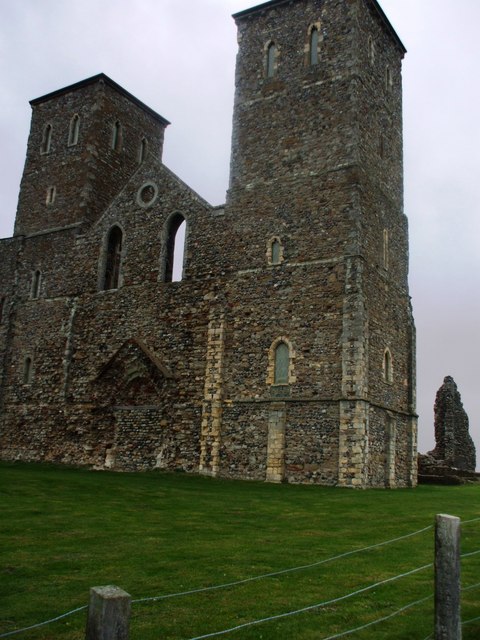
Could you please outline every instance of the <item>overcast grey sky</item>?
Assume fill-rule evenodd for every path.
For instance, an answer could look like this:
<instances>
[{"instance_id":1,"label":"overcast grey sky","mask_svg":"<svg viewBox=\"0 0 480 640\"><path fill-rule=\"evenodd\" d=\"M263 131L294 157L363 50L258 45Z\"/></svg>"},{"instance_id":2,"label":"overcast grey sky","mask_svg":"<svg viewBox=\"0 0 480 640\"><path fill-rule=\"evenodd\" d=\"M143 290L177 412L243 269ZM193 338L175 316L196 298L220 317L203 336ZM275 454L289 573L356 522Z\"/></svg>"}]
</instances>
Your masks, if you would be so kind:
<instances>
[{"instance_id":1,"label":"overcast grey sky","mask_svg":"<svg viewBox=\"0 0 480 640\"><path fill-rule=\"evenodd\" d=\"M0 238L12 235L19 184L25 156L30 117L29 100L98 73L103 72L173 123L167 130L164 162L212 204L223 203L228 179L236 42L236 31L231 14L259 3L254 0L15 0L0 0L0 73L2 90L0 104ZM410 284L417 330L419 450L423 452L434 447L433 408L435 394L446 375L452 375L458 384L480 457L480 413L478 385L480 298L480 211L477 180L480 184L480 147L478 65L480 58L480 0L379 0L408 51L404 64L405 211L410 223Z\"/></svg>"}]
</instances>

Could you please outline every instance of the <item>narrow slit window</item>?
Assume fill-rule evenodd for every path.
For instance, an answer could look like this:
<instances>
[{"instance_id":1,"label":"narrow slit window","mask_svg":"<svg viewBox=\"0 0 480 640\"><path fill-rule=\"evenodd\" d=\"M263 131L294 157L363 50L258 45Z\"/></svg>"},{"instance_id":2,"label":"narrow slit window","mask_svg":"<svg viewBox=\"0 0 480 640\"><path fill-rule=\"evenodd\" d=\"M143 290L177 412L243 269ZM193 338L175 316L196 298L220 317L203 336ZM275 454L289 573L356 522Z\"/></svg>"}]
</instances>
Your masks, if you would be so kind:
<instances>
[{"instance_id":1,"label":"narrow slit window","mask_svg":"<svg viewBox=\"0 0 480 640\"><path fill-rule=\"evenodd\" d=\"M41 146L41 154L45 154L49 153L51 149L52 131L52 124L47 124L43 130L43 134Z\"/></svg>"},{"instance_id":2,"label":"narrow slit window","mask_svg":"<svg viewBox=\"0 0 480 640\"><path fill-rule=\"evenodd\" d=\"M384 378L386 382L391 383L393 380L393 376L392 357L389 349L386 349L384 355Z\"/></svg>"},{"instance_id":3,"label":"narrow slit window","mask_svg":"<svg viewBox=\"0 0 480 640\"><path fill-rule=\"evenodd\" d=\"M0 298L0 325L3 321L4 312L5 302L5 297L1 297L3 298Z\"/></svg>"},{"instance_id":4,"label":"narrow slit window","mask_svg":"<svg viewBox=\"0 0 480 640\"><path fill-rule=\"evenodd\" d=\"M171 218L168 226L165 249L165 258L164 281L167 282L181 281L183 277L183 268L186 239L186 219L180 214L176 214Z\"/></svg>"},{"instance_id":5,"label":"narrow slit window","mask_svg":"<svg viewBox=\"0 0 480 640\"><path fill-rule=\"evenodd\" d=\"M113 150L118 151L121 149L122 141L122 124L117 120L113 126L112 135L112 141L111 146Z\"/></svg>"},{"instance_id":6,"label":"narrow slit window","mask_svg":"<svg viewBox=\"0 0 480 640\"><path fill-rule=\"evenodd\" d=\"M28 356L24 359L23 376L23 383L26 384L31 384L33 375L33 362L32 357Z\"/></svg>"},{"instance_id":7,"label":"narrow slit window","mask_svg":"<svg viewBox=\"0 0 480 640\"><path fill-rule=\"evenodd\" d=\"M118 226L114 226L111 230L108 237L103 288L105 290L117 289L119 285L121 267L122 253L123 235L121 230Z\"/></svg>"},{"instance_id":8,"label":"narrow slit window","mask_svg":"<svg viewBox=\"0 0 480 640\"><path fill-rule=\"evenodd\" d=\"M138 158L139 165L143 163L146 157L147 151L147 142L146 138L142 138L143 139L140 141Z\"/></svg>"},{"instance_id":9,"label":"narrow slit window","mask_svg":"<svg viewBox=\"0 0 480 640\"><path fill-rule=\"evenodd\" d=\"M56 195L56 188L53 186L49 187L48 186L46 197L46 203L47 205L51 205L54 203Z\"/></svg>"},{"instance_id":10,"label":"narrow slit window","mask_svg":"<svg viewBox=\"0 0 480 640\"><path fill-rule=\"evenodd\" d=\"M284 342L280 342L275 349L274 370L274 384L288 384L289 377L290 354L288 345Z\"/></svg>"},{"instance_id":11,"label":"narrow slit window","mask_svg":"<svg viewBox=\"0 0 480 640\"><path fill-rule=\"evenodd\" d=\"M276 70L276 64L277 48L274 42L271 42L267 49L267 61L266 74L268 78L274 77Z\"/></svg>"},{"instance_id":12,"label":"narrow slit window","mask_svg":"<svg viewBox=\"0 0 480 640\"><path fill-rule=\"evenodd\" d=\"M369 36L368 42L368 46L369 60L371 65L373 65L375 61L375 44L373 40L372 36Z\"/></svg>"},{"instance_id":13,"label":"narrow slit window","mask_svg":"<svg viewBox=\"0 0 480 640\"><path fill-rule=\"evenodd\" d=\"M41 284L41 274L40 270L36 270L33 275L32 281L31 294L32 299L36 299L39 298L40 294Z\"/></svg>"},{"instance_id":14,"label":"narrow slit window","mask_svg":"<svg viewBox=\"0 0 480 640\"><path fill-rule=\"evenodd\" d=\"M385 269L389 269L389 233L387 229L384 229L383 234L383 265Z\"/></svg>"},{"instance_id":15,"label":"narrow slit window","mask_svg":"<svg viewBox=\"0 0 480 640\"><path fill-rule=\"evenodd\" d=\"M310 37L309 52L309 58L310 66L318 65L319 60L318 50L319 44L319 32L317 27L313 27L311 31Z\"/></svg>"},{"instance_id":16,"label":"narrow slit window","mask_svg":"<svg viewBox=\"0 0 480 640\"><path fill-rule=\"evenodd\" d=\"M69 134L68 145L73 146L77 144L79 138L80 118L78 114L75 114L72 118L70 122Z\"/></svg>"}]
</instances>

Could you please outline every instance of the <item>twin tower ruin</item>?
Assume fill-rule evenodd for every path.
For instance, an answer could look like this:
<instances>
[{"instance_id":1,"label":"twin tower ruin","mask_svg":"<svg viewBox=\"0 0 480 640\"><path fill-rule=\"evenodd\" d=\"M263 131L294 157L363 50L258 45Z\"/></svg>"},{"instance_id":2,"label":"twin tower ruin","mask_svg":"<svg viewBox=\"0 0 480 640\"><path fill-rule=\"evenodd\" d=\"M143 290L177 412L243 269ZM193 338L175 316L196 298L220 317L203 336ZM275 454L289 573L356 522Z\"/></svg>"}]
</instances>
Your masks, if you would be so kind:
<instances>
[{"instance_id":1,"label":"twin tower ruin","mask_svg":"<svg viewBox=\"0 0 480 640\"><path fill-rule=\"evenodd\" d=\"M102 73L32 101L32 122L13 238L0 240L0 451L3 460L48 461L119 470L180 470L224 477L359 487L403 487L416 485L415 335L407 282L408 258L407 220L403 212L401 64L405 49L376 0L273 0L234 15L239 33L230 181L225 206L212 207L162 164L162 145L167 121ZM173 267L181 227L186 228L181 281L175 278Z\"/></svg>"}]
</instances>

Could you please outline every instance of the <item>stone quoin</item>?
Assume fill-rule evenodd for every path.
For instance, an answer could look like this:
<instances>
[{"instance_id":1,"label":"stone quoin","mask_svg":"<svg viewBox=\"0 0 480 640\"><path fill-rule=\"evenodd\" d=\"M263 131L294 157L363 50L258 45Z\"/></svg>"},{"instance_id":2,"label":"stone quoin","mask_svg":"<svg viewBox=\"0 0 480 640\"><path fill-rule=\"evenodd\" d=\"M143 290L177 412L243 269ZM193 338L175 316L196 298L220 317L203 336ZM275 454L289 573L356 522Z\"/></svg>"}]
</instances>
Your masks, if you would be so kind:
<instances>
[{"instance_id":1,"label":"stone quoin","mask_svg":"<svg viewBox=\"0 0 480 640\"><path fill-rule=\"evenodd\" d=\"M415 333L408 288L408 234L403 202L401 65L405 49L376 0L273 0L235 14L239 45L237 60L230 179L225 205L213 208L162 163L162 147L167 121L102 73L32 101L32 121L13 237L0 241L0 454L3 460L47 461L117 470L179 470L223 477L358 487L407 487L417 483L417 419L415 409ZM181 281L173 267L182 228L186 231Z\"/></svg>"}]
</instances>

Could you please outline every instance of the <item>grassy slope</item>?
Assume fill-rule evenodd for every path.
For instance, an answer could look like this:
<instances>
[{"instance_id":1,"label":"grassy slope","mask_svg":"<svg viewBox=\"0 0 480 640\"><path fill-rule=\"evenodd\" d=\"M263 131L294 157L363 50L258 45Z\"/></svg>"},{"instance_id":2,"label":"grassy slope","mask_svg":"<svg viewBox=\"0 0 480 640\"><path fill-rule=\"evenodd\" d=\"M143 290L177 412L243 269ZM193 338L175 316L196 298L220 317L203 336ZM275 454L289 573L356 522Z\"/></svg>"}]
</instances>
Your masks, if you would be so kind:
<instances>
[{"instance_id":1,"label":"grassy slope","mask_svg":"<svg viewBox=\"0 0 480 640\"><path fill-rule=\"evenodd\" d=\"M331 488L222 481L185 475L99 473L46 466L0 464L0 634L49 618L87 603L90 586L116 583L136 599L217 584L313 562L412 532L432 524L435 513L450 513L466 520L480 516L480 486L450 487L420 487L415 490L357 492ZM133 606L131 640L187 639L249 621L315 604L433 561L433 530L412 538L310 569L211 592ZM426 571L325 608L241 630L221 637L244 639L321 639L388 614L432 592L432 570ZM432 629L432 600L370 629L348 636L360 640L373 637L387 640L425 639ZM32 639L84 639L85 611L61 621L14 637ZM462 552L480 550L480 521L462 527ZM462 562L462 576L464 587L480 581L480 554ZM463 619L480 616L480 588L464 593ZM480 638L480 622L464 627L464 640Z\"/></svg>"}]
</instances>

